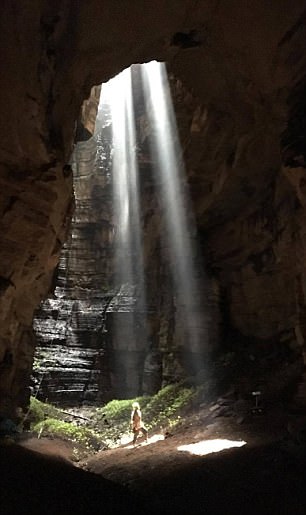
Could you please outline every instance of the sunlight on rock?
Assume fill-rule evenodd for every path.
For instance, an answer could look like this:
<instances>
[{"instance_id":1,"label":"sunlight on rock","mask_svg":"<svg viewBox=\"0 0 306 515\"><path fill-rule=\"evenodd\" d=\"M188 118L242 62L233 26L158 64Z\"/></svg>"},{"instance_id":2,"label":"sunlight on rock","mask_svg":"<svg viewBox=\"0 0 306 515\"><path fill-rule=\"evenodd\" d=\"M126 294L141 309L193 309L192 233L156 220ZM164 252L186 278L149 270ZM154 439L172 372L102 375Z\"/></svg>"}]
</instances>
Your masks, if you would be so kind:
<instances>
[{"instance_id":1,"label":"sunlight on rock","mask_svg":"<svg viewBox=\"0 0 306 515\"><path fill-rule=\"evenodd\" d=\"M176 450L190 452L188 453L201 456L222 451L223 450L246 445L246 441L233 441L225 439L217 439L213 440L204 440L197 443L179 446Z\"/></svg>"}]
</instances>

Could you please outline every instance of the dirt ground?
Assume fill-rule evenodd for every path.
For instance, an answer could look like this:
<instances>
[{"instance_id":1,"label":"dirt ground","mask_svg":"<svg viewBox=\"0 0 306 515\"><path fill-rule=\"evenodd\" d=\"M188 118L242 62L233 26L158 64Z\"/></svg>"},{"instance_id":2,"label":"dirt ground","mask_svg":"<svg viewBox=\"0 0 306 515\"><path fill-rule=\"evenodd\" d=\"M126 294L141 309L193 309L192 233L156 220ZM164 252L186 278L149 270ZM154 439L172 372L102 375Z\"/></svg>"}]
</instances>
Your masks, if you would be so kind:
<instances>
[{"instance_id":1,"label":"dirt ground","mask_svg":"<svg viewBox=\"0 0 306 515\"><path fill-rule=\"evenodd\" d=\"M127 487L138 494L144 501L150 513L201 514L241 514L306 514L305 462L306 452L304 444L293 438L287 432L286 416L279 409L261 414L252 415L241 423L231 417L215 416L214 411L204 410L189 418L189 422L163 440L163 434L152 434L148 443L140 443L135 449L131 444L100 453L80 465L88 470ZM230 449L222 449L232 445Z\"/></svg>"},{"instance_id":2,"label":"dirt ground","mask_svg":"<svg viewBox=\"0 0 306 515\"><path fill-rule=\"evenodd\" d=\"M140 438L135 448L129 441L114 449L104 451L77 463L72 461L75 457L75 449L73 444L56 440L30 439L18 445L8 445L0 447L0 513L21 514L101 513L105 514L142 512L148 514L249 514L306 515L305 465L306 451L305 445L300 439L288 434L286 416L279 410L275 409L242 420L228 416L221 416L211 405L188 417L183 425L171 433L162 431L151 434L147 444ZM239 447L220 450L228 441L233 442Z\"/></svg>"}]
</instances>

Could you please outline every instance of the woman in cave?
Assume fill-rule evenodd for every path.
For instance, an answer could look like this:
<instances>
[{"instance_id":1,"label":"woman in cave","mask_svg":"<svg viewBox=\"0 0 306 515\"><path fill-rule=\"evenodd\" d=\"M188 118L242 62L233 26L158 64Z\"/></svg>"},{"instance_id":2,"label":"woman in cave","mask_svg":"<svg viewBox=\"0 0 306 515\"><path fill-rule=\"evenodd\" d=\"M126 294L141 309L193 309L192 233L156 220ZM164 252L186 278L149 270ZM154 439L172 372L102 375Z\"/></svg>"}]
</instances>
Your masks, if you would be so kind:
<instances>
[{"instance_id":1,"label":"woman in cave","mask_svg":"<svg viewBox=\"0 0 306 515\"><path fill-rule=\"evenodd\" d=\"M131 425L134 436L133 439L133 445L135 445L138 437L140 430L145 437L147 443L148 441L148 432L144 425L143 424L142 420L142 416L139 403L138 402L134 402L132 406L131 419Z\"/></svg>"}]
</instances>

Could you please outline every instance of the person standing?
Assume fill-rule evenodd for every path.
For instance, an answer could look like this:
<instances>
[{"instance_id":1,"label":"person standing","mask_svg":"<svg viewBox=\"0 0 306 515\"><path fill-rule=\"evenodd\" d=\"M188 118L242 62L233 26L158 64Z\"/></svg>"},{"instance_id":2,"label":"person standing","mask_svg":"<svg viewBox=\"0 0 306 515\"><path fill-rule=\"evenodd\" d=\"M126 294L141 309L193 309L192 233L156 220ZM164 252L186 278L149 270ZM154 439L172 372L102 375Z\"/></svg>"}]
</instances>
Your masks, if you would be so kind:
<instances>
[{"instance_id":1,"label":"person standing","mask_svg":"<svg viewBox=\"0 0 306 515\"><path fill-rule=\"evenodd\" d=\"M131 423L132 431L134 435L133 440L133 445L135 445L138 437L140 430L145 437L147 443L148 441L148 431L145 427L142 421L142 416L139 403L138 402L134 402L132 406L131 419Z\"/></svg>"}]
</instances>

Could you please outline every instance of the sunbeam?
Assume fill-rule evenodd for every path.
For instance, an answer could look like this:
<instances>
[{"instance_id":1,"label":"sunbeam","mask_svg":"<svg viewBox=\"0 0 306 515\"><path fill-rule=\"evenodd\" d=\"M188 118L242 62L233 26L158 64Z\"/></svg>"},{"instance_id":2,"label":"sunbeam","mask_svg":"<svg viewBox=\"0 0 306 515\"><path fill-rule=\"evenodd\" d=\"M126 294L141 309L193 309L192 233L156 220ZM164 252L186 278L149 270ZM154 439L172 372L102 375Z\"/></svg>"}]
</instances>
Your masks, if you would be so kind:
<instances>
[{"instance_id":1,"label":"sunbeam","mask_svg":"<svg viewBox=\"0 0 306 515\"><path fill-rule=\"evenodd\" d=\"M155 160L155 165L158 183L160 187L160 204L164 214L164 246L169 248L171 273L173 278L176 307L176 324L181 327L181 340L178 344L189 351L200 354L207 343L207 313L204 309L203 294L203 272L201 281L197 276L199 270L195 269L196 253L196 226L190 201L182 153L165 64L153 61L142 66L145 95L149 120L152 126L151 135L151 145Z\"/></svg>"},{"instance_id":2,"label":"sunbeam","mask_svg":"<svg viewBox=\"0 0 306 515\"><path fill-rule=\"evenodd\" d=\"M241 447L247 444L245 441L234 441L226 439L214 439L212 440L204 440L196 443L179 446L177 449L179 451L189 452L191 454L202 456L223 451L224 450L237 447Z\"/></svg>"},{"instance_id":3,"label":"sunbeam","mask_svg":"<svg viewBox=\"0 0 306 515\"><path fill-rule=\"evenodd\" d=\"M114 276L113 285L114 295L107 312L112 313L111 322L112 345L115 357L113 361L116 370L116 374L120 374L125 385L118 394L133 395L139 394L138 375L133 373L131 365L121 355L120 362L116 361L118 354L126 349L126 337L128 333L133 350L146 349L146 298L144 278L143 250L139 193L139 174L136 150L137 149L134 107L132 85L132 69L128 68L107 83L103 85L99 109L101 115L107 109L110 114L112 130L112 162L111 173L113 209L113 223L116 228L114 242ZM142 367L141 358L139 353L139 366ZM138 357L133 366L137 367Z\"/></svg>"}]
</instances>

